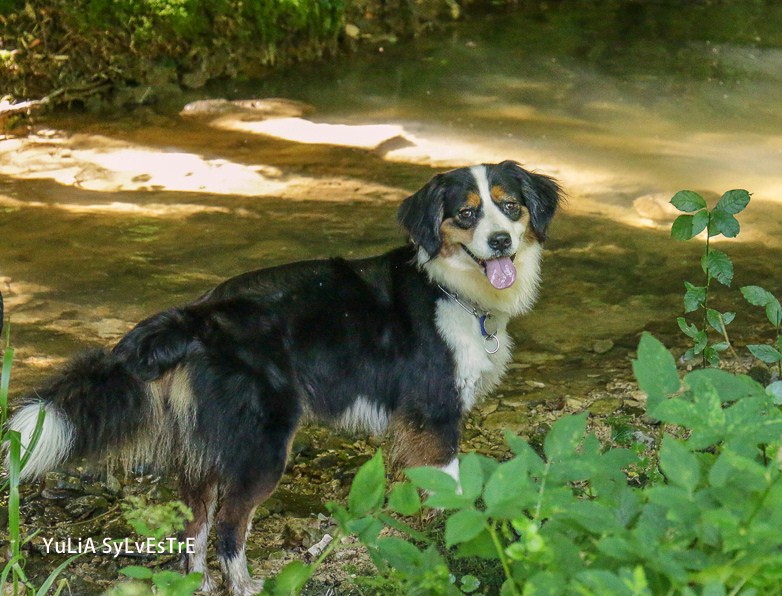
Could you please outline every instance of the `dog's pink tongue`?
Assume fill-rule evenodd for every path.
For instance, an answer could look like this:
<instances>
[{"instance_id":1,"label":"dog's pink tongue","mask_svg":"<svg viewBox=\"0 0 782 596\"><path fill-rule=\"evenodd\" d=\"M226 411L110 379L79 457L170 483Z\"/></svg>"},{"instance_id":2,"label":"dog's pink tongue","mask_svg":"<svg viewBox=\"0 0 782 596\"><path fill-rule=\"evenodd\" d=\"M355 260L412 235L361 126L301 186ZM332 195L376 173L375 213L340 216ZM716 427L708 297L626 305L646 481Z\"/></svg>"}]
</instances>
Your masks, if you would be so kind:
<instances>
[{"instance_id":1,"label":"dog's pink tongue","mask_svg":"<svg viewBox=\"0 0 782 596\"><path fill-rule=\"evenodd\" d=\"M485 262L486 275L491 285L497 289L505 289L511 286L514 282L516 278L516 270L511 258L507 257L487 260Z\"/></svg>"}]
</instances>

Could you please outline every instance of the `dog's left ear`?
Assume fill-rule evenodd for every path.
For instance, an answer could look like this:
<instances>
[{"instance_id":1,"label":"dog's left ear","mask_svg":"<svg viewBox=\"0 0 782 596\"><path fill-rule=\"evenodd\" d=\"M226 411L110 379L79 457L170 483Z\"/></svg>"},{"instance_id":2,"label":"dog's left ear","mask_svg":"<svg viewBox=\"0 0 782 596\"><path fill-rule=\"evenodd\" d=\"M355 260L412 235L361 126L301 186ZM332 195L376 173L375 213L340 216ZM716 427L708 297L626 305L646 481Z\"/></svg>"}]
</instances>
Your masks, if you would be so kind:
<instances>
[{"instance_id":1,"label":"dog's left ear","mask_svg":"<svg viewBox=\"0 0 782 596\"><path fill-rule=\"evenodd\" d=\"M403 201L398 212L398 221L408 233L412 241L423 248L431 258L437 255L442 245L440 230L443 218L445 190L441 174L437 174L425 186Z\"/></svg>"},{"instance_id":2,"label":"dog's left ear","mask_svg":"<svg viewBox=\"0 0 782 596\"><path fill-rule=\"evenodd\" d=\"M530 224L537 239L541 242L546 240L548 227L562 199L563 193L558 183L552 178L548 176L527 171L514 161L501 162L500 167L507 171L520 185L522 199L524 204L530 212Z\"/></svg>"}]
</instances>

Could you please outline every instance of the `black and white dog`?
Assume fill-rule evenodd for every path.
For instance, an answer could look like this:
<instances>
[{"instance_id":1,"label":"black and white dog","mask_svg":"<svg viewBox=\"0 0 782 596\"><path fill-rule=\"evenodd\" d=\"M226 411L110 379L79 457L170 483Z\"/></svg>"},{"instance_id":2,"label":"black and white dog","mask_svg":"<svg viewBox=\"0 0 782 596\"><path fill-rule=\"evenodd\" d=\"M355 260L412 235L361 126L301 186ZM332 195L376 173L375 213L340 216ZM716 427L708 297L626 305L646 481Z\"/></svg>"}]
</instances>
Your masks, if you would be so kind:
<instances>
[{"instance_id":1,"label":"black and white dog","mask_svg":"<svg viewBox=\"0 0 782 596\"><path fill-rule=\"evenodd\" d=\"M350 261L339 258L300 262L251 272L229 279L189 305L159 313L138 324L110 351L96 350L77 357L18 411L9 424L29 443L40 408L46 412L42 435L23 473L31 479L74 457L108 455L125 463L155 462L178 475L182 497L195 514L185 533L195 540L196 550L186 561L188 571L204 572L203 590L216 587L207 572L207 540L214 525L217 554L230 592L240 595L257 593L263 582L249 577L244 548L254 508L273 492L285 468L293 435L301 422L313 419L339 427L381 433L388 429L394 436L393 458L398 466L437 465L458 479L457 452L461 420L479 398L497 385L511 356L511 339L505 329L510 318L530 309L537 293L542 242L561 197L557 182L509 161L453 170L436 176L401 204L398 218L412 242L381 256Z\"/></svg>"}]
</instances>

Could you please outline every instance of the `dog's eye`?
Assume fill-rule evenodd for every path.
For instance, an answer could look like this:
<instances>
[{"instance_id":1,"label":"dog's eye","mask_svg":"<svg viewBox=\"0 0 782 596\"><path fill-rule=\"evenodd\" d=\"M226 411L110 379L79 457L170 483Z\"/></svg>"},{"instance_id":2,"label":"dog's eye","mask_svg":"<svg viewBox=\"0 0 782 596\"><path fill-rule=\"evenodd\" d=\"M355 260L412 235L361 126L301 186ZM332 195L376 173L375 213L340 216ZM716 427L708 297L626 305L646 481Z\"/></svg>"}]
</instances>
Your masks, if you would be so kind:
<instances>
[{"instance_id":1,"label":"dog's eye","mask_svg":"<svg viewBox=\"0 0 782 596\"><path fill-rule=\"evenodd\" d=\"M503 209L505 213L512 217L517 217L520 213L521 208L520 204L514 201L505 201L503 204Z\"/></svg>"},{"instance_id":2,"label":"dog's eye","mask_svg":"<svg viewBox=\"0 0 782 596\"><path fill-rule=\"evenodd\" d=\"M460 219L465 220L473 220L476 216L476 210L473 208L467 208L459 210L458 215Z\"/></svg>"}]
</instances>

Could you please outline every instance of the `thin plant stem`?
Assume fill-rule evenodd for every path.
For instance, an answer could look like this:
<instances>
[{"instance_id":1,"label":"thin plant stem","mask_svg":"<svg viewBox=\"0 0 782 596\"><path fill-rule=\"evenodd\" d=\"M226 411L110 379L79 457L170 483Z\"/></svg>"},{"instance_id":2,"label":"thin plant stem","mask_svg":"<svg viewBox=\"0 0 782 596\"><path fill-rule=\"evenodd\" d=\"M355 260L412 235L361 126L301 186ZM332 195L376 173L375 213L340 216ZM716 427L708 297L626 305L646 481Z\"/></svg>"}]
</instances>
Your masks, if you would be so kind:
<instances>
[{"instance_id":1,"label":"thin plant stem","mask_svg":"<svg viewBox=\"0 0 782 596\"><path fill-rule=\"evenodd\" d=\"M707 276L704 295L704 299L702 304L703 314L702 321L704 332L708 334L708 316L707 318L709 292L711 280L711 275L707 266L706 268L706 276ZM711 212L707 211L707 215L708 217L706 229L707 234L706 236L705 257L708 261L708 256L710 253L710 236ZM706 349L702 350L702 363L703 369L707 367Z\"/></svg>"},{"instance_id":2,"label":"thin plant stem","mask_svg":"<svg viewBox=\"0 0 782 596\"><path fill-rule=\"evenodd\" d=\"M488 531L496 550L507 580L511 581L512 590L513 594L518 594L514 581L513 581L509 564L495 527L494 523L488 525Z\"/></svg>"}]
</instances>

